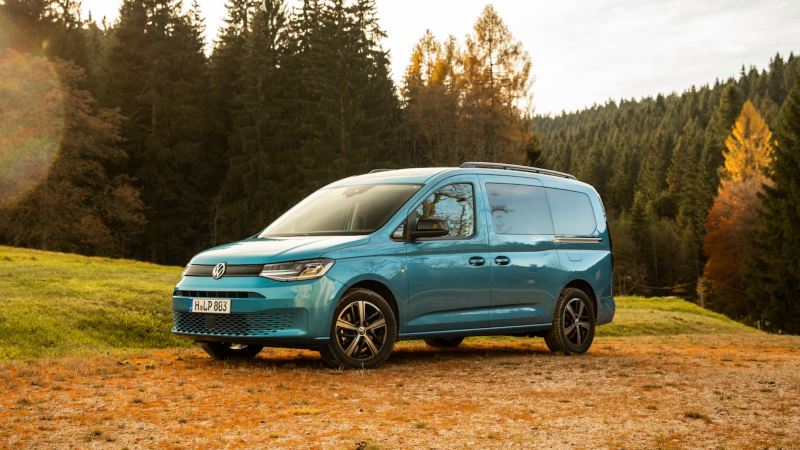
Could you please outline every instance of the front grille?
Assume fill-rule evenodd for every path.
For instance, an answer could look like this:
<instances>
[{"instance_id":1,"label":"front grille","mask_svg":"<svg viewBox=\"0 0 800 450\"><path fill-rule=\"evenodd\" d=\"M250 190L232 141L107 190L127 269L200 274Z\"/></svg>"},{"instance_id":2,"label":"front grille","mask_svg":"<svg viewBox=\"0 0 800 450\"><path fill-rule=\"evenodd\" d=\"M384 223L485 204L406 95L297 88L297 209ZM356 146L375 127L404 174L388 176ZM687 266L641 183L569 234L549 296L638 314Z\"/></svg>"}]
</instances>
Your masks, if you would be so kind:
<instances>
[{"instance_id":1,"label":"front grille","mask_svg":"<svg viewBox=\"0 0 800 450\"><path fill-rule=\"evenodd\" d=\"M264 266L263 263L259 265L227 265L223 277L238 276L258 276L261 272ZM212 271L215 265L211 265L191 264L186 270L185 275L187 276L212 277Z\"/></svg>"},{"instance_id":2,"label":"front grille","mask_svg":"<svg viewBox=\"0 0 800 450\"><path fill-rule=\"evenodd\" d=\"M228 299L233 298L265 298L264 296L256 292L236 291L207 291L185 290L174 289L173 296L197 298L224 298Z\"/></svg>"},{"instance_id":3,"label":"front grille","mask_svg":"<svg viewBox=\"0 0 800 450\"><path fill-rule=\"evenodd\" d=\"M181 311L174 311L173 322L173 332L197 335L236 336L261 336L296 327L297 317L297 311L289 310L281 311L266 311L250 313L215 314L206 314Z\"/></svg>"}]
</instances>

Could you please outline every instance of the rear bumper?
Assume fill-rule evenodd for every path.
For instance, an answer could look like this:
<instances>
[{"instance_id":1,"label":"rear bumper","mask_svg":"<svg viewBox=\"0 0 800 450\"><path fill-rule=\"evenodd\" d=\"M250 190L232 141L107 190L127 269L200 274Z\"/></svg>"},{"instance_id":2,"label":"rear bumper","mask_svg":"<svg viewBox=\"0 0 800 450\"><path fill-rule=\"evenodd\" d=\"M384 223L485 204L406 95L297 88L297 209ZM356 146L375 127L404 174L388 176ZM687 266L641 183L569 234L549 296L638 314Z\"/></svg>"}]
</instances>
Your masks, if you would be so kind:
<instances>
[{"instance_id":1,"label":"rear bumper","mask_svg":"<svg viewBox=\"0 0 800 450\"><path fill-rule=\"evenodd\" d=\"M316 280L297 282L279 282L258 277L233 277L214 280L209 277L184 277L175 288L172 299L173 321L172 333L200 341L220 341L240 343L260 343L266 345L294 347L312 347L326 343L329 339L329 329L336 300L344 285L327 277ZM213 314L190 312L192 298L231 298L231 314Z\"/></svg>"},{"instance_id":2,"label":"rear bumper","mask_svg":"<svg viewBox=\"0 0 800 450\"><path fill-rule=\"evenodd\" d=\"M602 297L598 299L598 304L597 325L607 324L612 322L615 314L615 302L613 296L606 297Z\"/></svg>"}]
</instances>

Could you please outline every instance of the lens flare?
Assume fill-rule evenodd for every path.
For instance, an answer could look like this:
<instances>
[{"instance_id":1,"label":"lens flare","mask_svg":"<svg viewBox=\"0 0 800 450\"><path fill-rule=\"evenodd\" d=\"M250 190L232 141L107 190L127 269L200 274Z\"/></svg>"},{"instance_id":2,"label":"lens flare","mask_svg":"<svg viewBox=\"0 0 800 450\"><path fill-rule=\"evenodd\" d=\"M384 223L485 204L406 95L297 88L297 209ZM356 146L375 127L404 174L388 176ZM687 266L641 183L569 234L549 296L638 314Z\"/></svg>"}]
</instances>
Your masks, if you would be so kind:
<instances>
[{"instance_id":1,"label":"lens flare","mask_svg":"<svg viewBox=\"0 0 800 450\"><path fill-rule=\"evenodd\" d=\"M49 169L58 151L64 126L63 90L53 64L45 58L22 54L12 50L6 50L0 53L0 206L7 206L21 199L46 178Z\"/></svg>"}]
</instances>

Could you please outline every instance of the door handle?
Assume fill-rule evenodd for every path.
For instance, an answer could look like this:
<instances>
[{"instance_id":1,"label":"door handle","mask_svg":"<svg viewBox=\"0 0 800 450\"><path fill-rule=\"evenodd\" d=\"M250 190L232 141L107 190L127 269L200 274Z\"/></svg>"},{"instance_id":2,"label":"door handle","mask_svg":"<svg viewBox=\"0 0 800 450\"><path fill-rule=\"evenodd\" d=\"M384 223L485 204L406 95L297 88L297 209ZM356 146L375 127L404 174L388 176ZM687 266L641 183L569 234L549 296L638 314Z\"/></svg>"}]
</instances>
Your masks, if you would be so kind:
<instances>
[{"instance_id":1,"label":"door handle","mask_svg":"<svg viewBox=\"0 0 800 450\"><path fill-rule=\"evenodd\" d=\"M482 257L476 256L472 256L468 261L470 265L477 266L481 266L485 264L485 259Z\"/></svg>"},{"instance_id":2,"label":"door handle","mask_svg":"<svg viewBox=\"0 0 800 450\"><path fill-rule=\"evenodd\" d=\"M505 256L497 256L494 260L496 265L508 265L510 262L510 258Z\"/></svg>"}]
</instances>

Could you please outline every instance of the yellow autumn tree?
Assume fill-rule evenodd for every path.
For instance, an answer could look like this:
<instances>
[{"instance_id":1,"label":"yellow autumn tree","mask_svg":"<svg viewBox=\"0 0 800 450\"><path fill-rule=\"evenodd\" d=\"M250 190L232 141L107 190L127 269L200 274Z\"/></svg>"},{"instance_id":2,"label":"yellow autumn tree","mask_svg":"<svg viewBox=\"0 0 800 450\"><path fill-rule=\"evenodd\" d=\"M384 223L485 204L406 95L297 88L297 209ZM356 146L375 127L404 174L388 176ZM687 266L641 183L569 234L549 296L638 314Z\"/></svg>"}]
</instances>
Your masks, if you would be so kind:
<instances>
[{"instance_id":1,"label":"yellow autumn tree","mask_svg":"<svg viewBox=\"0 0 800 450\"><path fill-rule=\"evenodd\" d=\"M532 141L530 117L531 59L521 42L516 39L491 5L485 7L466 39L463 47L451 36L441 43L429 30L414 47L404 79L403 97L405 104L405 134L409 140L407 158L404 163L411 166L438 165L457 165L466 160L480 160L524 163Z\"/></svg>"},{"instance_id":2,"label":"yellow autumn tree","mask_svg":"<svg viewBox=\"0 0 800 450\"><path fill-rule=\"evenodd\" d=\"M763 184L769 183L765 170L769 166L772 155L771 130L751 102L746 101L727 139L720 187L707 217L704 249L708 258L704 271L704 283L709 307L737 319L745 319L750 310L742 276L745 262L754 255L753 236L759 225L758 212Z\"/></svg>"},{"instance_id":3,"label":"yellow autumn tree","mask_svg":"<svg viewBox=\"0 0 800 450\"><path fill-rule=\"evenodd\" d=\"M491 5L487 5L474 24L472 33L467 36L465 48L462 56L464 92L463 99L463 112L470 153L477 160L523 163L526 155L523 150L530 140L531 134L525 116L529 114L532 63L529 55L521 42L514 37L510 30Z\"/></svg>"},{"instance_id":4,"label":"yellow autumn tree","mask_svg":"<svg viewBox=\"0 0 800 450\"><path fill-rule=\"evenodd\" d=\"M739 182L752 177L759 177L763 178L764 170L768 167L772 152L771 142L772 134L768 126L753 104L748 100L744 104L730 135L726 140L724 156L723 181L728 180L735 182Z\"/></svg>"}]
</instances>

